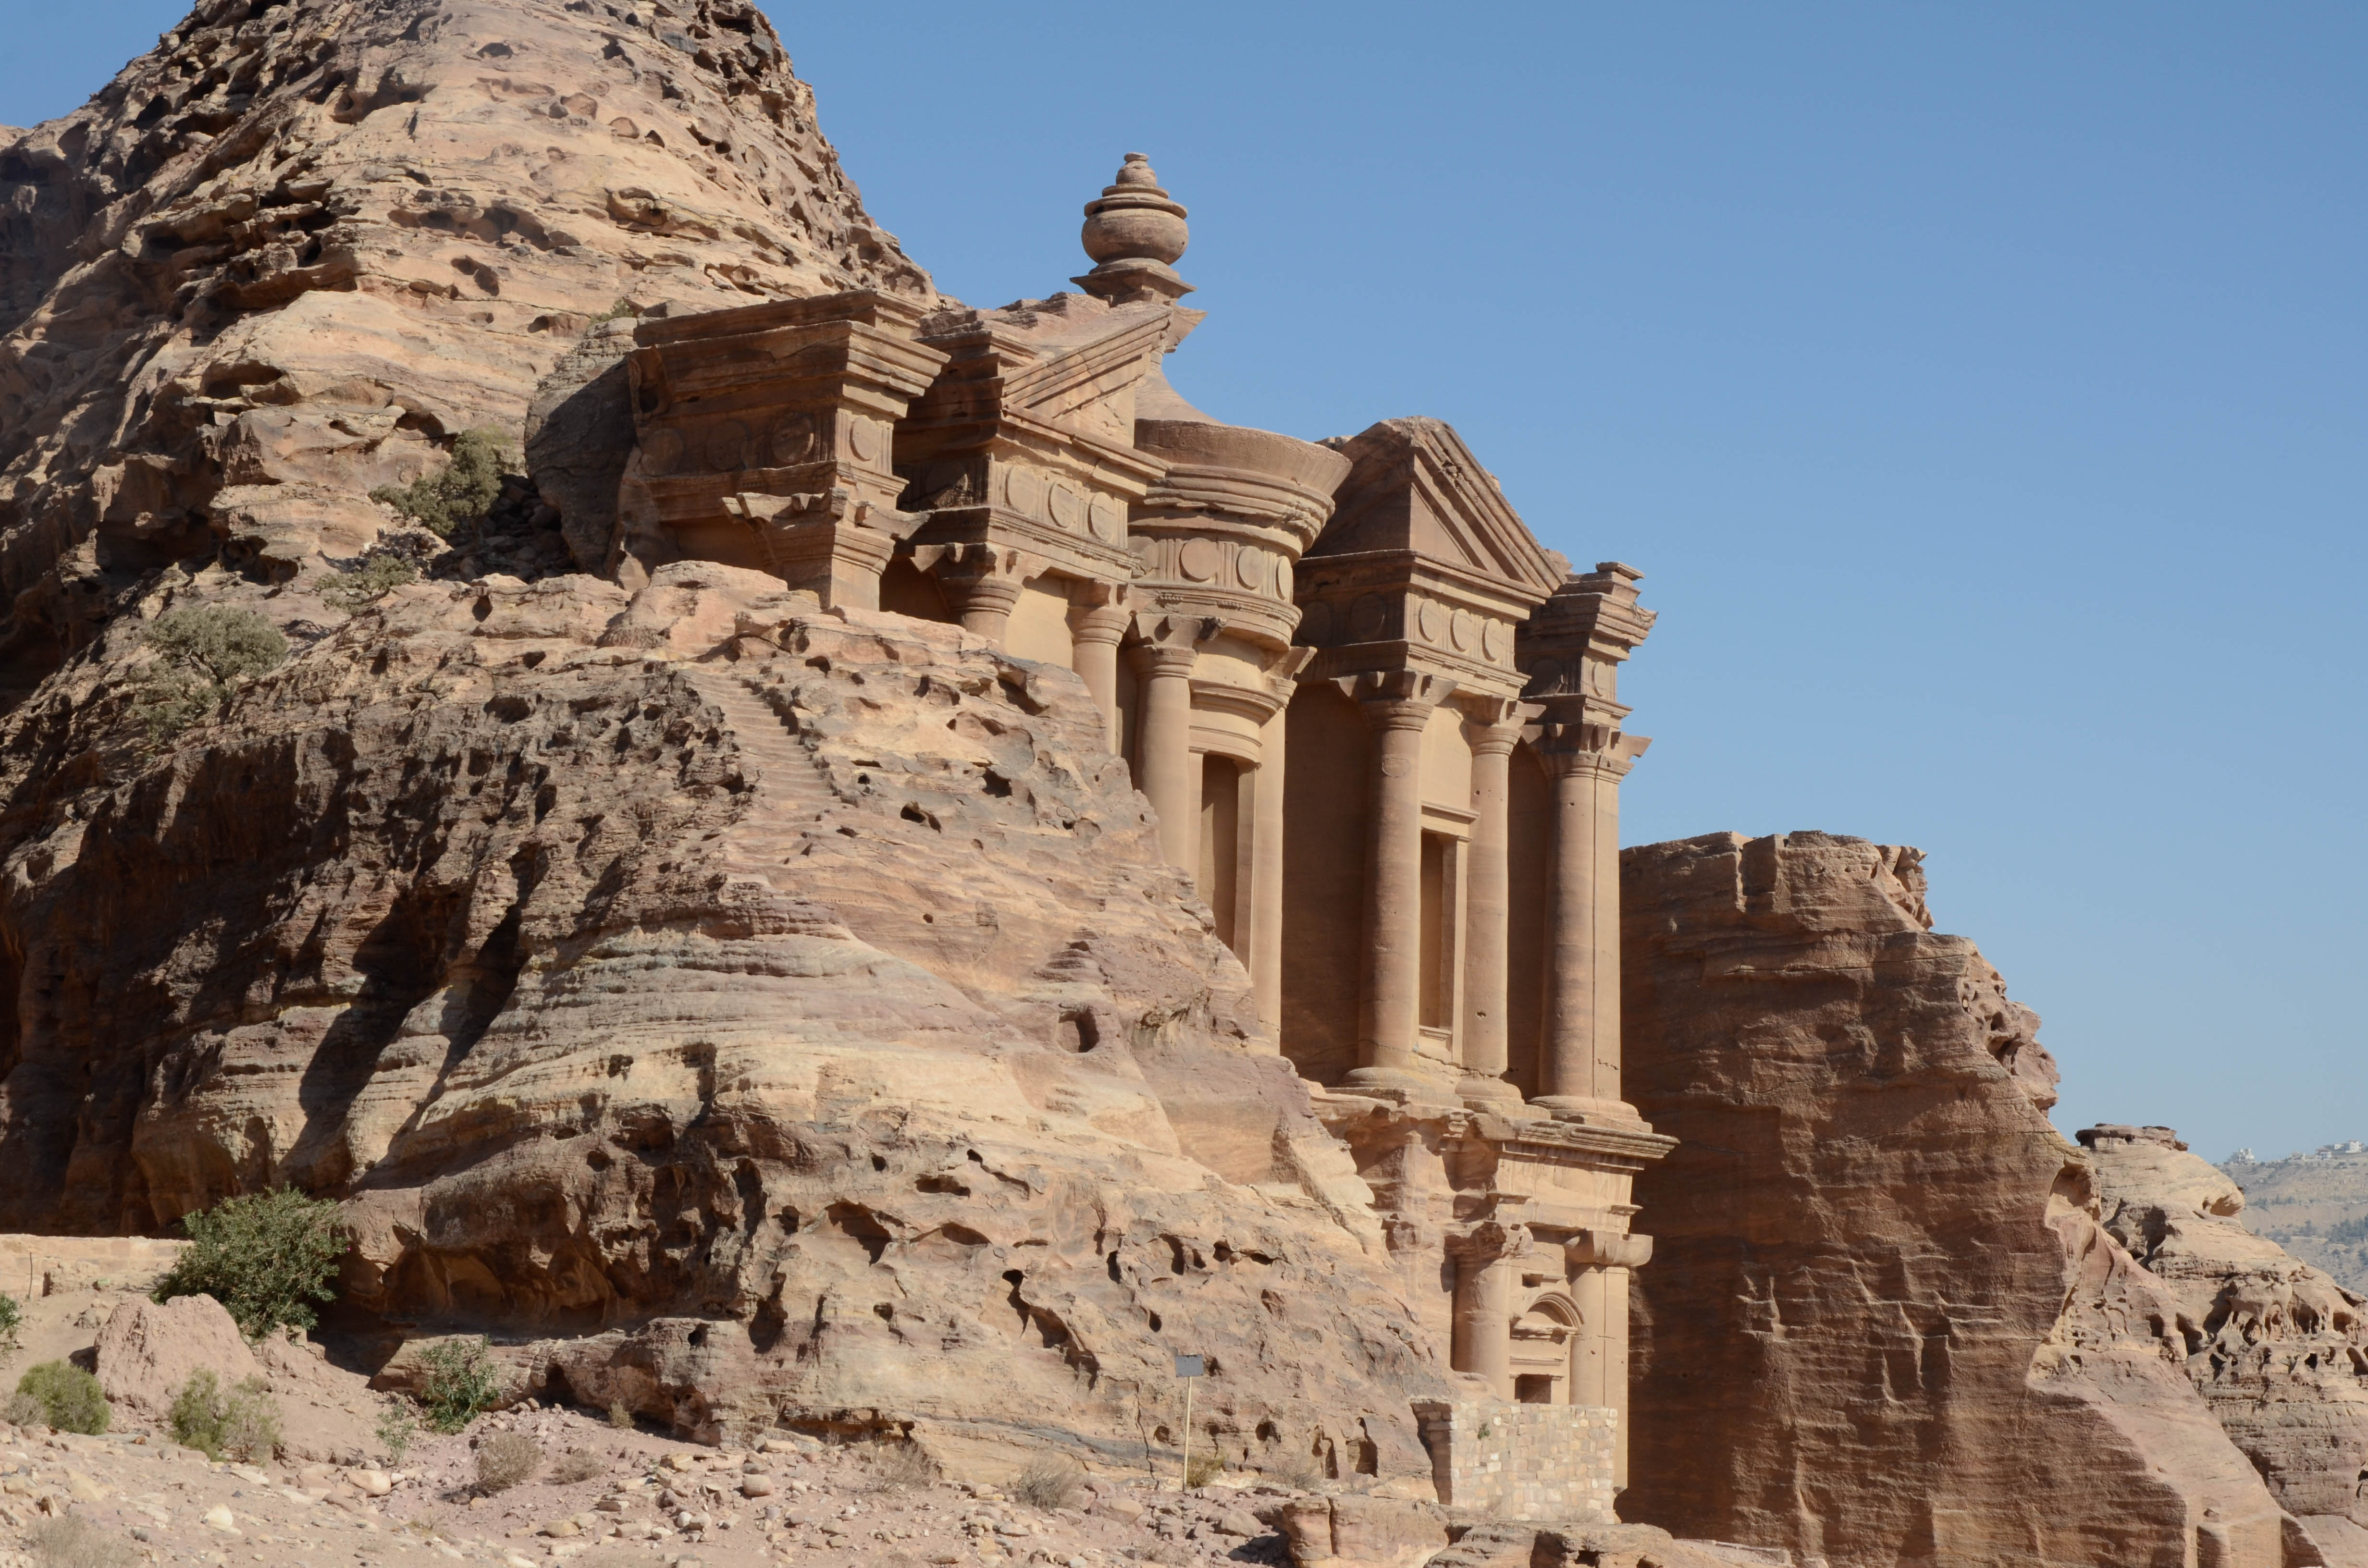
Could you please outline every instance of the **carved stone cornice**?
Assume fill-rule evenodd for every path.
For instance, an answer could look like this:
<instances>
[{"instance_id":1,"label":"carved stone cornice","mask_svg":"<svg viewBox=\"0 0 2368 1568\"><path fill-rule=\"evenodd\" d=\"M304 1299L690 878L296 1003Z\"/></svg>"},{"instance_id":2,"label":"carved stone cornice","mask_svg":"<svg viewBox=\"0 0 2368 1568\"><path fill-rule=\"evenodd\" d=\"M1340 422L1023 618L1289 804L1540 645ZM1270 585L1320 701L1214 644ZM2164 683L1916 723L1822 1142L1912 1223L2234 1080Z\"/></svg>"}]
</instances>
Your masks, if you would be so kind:
<instances>
[{"instance_id":1,"label":"carved stone cornice","mask_svg":"<svg viewBox=\"0 0 2368 1568\"><path fill-rule=\"evenodd\" d=\"M1571 575L1532 616L1519 638L1516 656L1526 681L1522 695L1557 710L1580 702L1594 708L1617 704L1616 670L1648 636L1656 616L1640 606L1635 585L1642 574L1619 562L1601 562L1593 573Z\"/></svg>"}]
</instances>

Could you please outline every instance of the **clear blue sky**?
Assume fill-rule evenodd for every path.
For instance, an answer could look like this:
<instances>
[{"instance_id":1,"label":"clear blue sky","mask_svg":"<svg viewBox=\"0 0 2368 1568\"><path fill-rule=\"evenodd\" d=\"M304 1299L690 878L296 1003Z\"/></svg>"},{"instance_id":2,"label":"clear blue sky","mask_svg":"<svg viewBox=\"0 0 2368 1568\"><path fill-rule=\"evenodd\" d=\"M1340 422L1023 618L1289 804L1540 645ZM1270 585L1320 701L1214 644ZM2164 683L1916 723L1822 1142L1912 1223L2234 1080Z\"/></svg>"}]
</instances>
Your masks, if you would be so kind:
<instances>
[{"instance_id":1,"label":"clear blue sky","mask_svg":"<svg viewBox=\"0 0 2368 1568\"><path fill-rule=\"evenodd\" d=\"M1075 16L925 0L898 6L769 7L872 211L951 291L982 304L1049 292L1079 269L1077 208L1138 148L1194 214L1186 273L1212 318L1170 367L1180 391L1220 416L1319 437L1410 412L1453 421L1543 539L1578 562L1630 561L1663 620L1624 684L1655 748L1627 786L1629 839L1821 828L1924 846L1941 928L1973 936L2031 1006L2066 1073L2059 1123L2168 1121L2214 1159L2247 1142L2265 1155L2368 1133L2368 852L2362 849L2362 525L2368 507L2368 9L2355 4L1611 5L1235 4ZM126 0L78 9L0 0L12 46L0 65L0 122L68 109L181 9Z\"/></svg>"}]
</instances>

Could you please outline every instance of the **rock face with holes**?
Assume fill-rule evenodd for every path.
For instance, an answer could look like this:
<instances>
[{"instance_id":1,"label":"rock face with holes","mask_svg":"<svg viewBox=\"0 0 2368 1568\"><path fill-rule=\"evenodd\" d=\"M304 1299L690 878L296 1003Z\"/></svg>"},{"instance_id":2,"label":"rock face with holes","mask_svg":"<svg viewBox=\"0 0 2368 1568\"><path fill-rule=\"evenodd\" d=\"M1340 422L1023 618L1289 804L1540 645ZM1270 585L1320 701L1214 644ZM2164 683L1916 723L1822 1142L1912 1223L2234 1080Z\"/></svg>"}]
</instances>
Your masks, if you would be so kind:
<instances>
[{"instance_id":1,"label":"rock face with holes","mask_svg":"<svg viewBox=\"0 0 2368 1568\"><path fill-rule=\"evenodd\" d=\"M324 636L165 756L95 767L61 749L99 724L105 669L74 703L32 705L0 732L26 833L6 866L11 992L44 997L0 1060L0 1230L148 1231L224 1194L286 1182L346 1199L360 1238L347 1302L407 1332L498 1328L518 1382L712 1435L742 1416L908 1432L990 1471L1045 1442L1134 1466L1181 1439L1170 1352L1208 1355L1196 1420L1230 1463L1429 1485L1409 1400L1443 1394L1447 1381L1391 1277L1369 1192L1251 1017L1248 978L1158 850L1095 704L1069 671L1013 660L956 627L816 608L760 574L695 563L667 567L638 596L586 577L412 585Z\"/></svg>"},{"instance_id":2,"label":"rock face with holes","mask_svg":"<svg viewBox=\"0 0 2368 1568\"><path fill-rule=\"evenodd\" d=\"M1685 1536L1748 1541L1839 1564L2211 1562L2270 1568L2320 1560L2189 1381L2176 1292L2134 1260L2102 1224L2090 1162L2047 1122L2055 1075L2035 1026L1968 940L1931 933L1918 852L1807 832L1754 841L1725 834L1631 849L1622 855L1627 1082L1634 1104L1679 1147L1636 1181L1656 1256L1636 1276L1633 1482L1622 1514Z\"/></svg>"},{"instance_id":3,"label":"rock face with holes","mask_svg":"<svg viewBox=\"0 0 2368 1568\"><path fill-rule=\"evenodd\" d=\"M518 438L534 389L598 318L619 306L697 308L862 287L934 301L928 279L869 218L814 122L814 99L750 0L203 0L186 20L74 115L0 138L0 685L18 696L94 634L143 573L219 550L259 574L286 578L314 559L359 556L391 517L367 494L437 466L452 434L488 426Z\"/></svg>"},{"instance_id":4,"label":"rock face with holes","mask_svg":"<svg viewBox=\"0 0 2368 1568\"><path fill-rule=\"evenodd\" d=\"M2244 1226L2245 1196L2226 1175L2189 1151L2169 1128L2104 1125L2078 1134L2093 1157L2105 1228L2169 1291L2188 1372L2217 1417L2289 1511L2300 1517L2333 1562L2368 1562L2368 1309L2358 1295Z\"/></svg>"}]
</instances>

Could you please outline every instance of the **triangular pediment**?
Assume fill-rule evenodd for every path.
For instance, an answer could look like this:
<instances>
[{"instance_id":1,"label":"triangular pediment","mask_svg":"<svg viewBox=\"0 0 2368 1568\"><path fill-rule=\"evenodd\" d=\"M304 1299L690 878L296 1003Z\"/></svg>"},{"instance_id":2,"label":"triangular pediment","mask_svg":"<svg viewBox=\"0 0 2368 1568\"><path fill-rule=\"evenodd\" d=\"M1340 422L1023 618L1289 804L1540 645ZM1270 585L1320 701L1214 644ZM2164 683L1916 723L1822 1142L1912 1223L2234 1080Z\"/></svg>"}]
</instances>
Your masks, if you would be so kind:
<instances>
[{"instance_id":1,"label":"triangular pediment","mask_svg":"<svg viewBox=\"0 0 2368 1568\"><path fill-rule=\"evenodd\" d=\"M1352 460L1352 471L1337 493L1335 512L1306 556L1406 551L1440 565L1500 581L1541 597L1553 592L1564 574L1504 497L1497 483L1450 426L1430 417L1383 420L1356 437L1333 438L1323 444Z\"/></svg>"},{"instance_id":2,"label":"triangular pediment","mask_svg":"<svg viewBox=\"0 0 2368 1568\"><path fill-rule=\"evenodd\" d=\"M1168 346L1169 329L1164 312L1117 323L1112 331L1075 346L1042 350L1042 358L1005 377L1004 405L1042 421L1082 432L1119 445L1132 445L1137 387L1158 369Z\"/></svg>"}]
</instances>

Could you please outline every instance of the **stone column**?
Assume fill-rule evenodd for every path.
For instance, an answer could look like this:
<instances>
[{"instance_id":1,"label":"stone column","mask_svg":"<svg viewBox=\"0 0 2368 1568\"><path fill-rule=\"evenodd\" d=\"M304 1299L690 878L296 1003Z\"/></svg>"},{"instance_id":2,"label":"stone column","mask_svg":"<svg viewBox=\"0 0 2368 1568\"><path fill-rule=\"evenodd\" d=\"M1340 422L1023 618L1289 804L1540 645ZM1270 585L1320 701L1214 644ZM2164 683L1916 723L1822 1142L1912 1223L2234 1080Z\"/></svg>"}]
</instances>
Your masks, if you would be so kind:
<instances>
[{"instance_id":1,"label":"stone column","mask_svg":"<svg viewBox=\"0 0 2368 1568\"><path fill-rule=\"evenodd\" d=\"M1026 577L1043 567L1043 562L990 544L968 542L921 547L913 552L916 565L934 574L950 605L964 630L999 643Z\"/></svg>"},{"instance_id":2,"label":"stone column","mask_svg":"<svg viewBox=\"0 0 2368 1568\"><path fill-rule=\"evenodd\" d=\"M1411 1090L1433 1086L1417 1064L1420 998L1421 904L1421 766L1423 733L1438 701L1452 692L1452 683L1404 671L1377 678L1360 676L1359 693L1372 737L1369 750L1371 787L1366 889L1366 960L1360 1001L1360 1064L1346 1079L1351 1086Z\"/></svg>"},{"instance_id":3,"label":"stone column","mask_svg":"<svg viewBox=\"0 0 2368 1568\"><path fill-rule=\"evenodd\" d=\"M1104 714L1108 748L1114 752L1121 746L1118 701L1117 660L1119 644L1132 619L1123 603L1122 590L1103 589L1110 597L1107 602L1091 605L1075 618L1073 628L1073 665Z\"/></svg>"},{"instance_id":4,"label":"stone column","mask_svg":"<svg viewBox=\"0 0 2368 1568\"><path fill-rule=\"evenodd\" d=\"M1454 1370L1485 1379L1497 1399L1510 1401L1515 1394L1510 1361L1513 1288L1520 1256L1530 1250L1526 1229L1486 1221L1451 1242L1456 1269L1453 1305L1453 1338L1451 1361Z\"/></svg>"},{"instance_id":5,"label":"stone column","mask_svg":"<svg viewBox=\"0 0 2368 1568\"><path fill-rule=\"evenodd\" d=\"M1591 725L1568 725L1549 735L1541 749L1554 775L1554 802L1551 880L1551 929L1540 1104L1551 1110L1635 1120L1638 1114L1622 1102L1621 1053L1618 785L1633 764L1615 733Z\"/></svg>"},{"instance_id":6,"label":"stone column","mask_svg":"<svg viewBox=\"0 0 2368 1568\"><path fill-rule=\"evenodd\" d=\"M1199 655L1192 647L1148 644L1132 651L1140 684L1140 730L1136 780L1156 812L1162 855L1168 863L1193 878L1198 870L1201 781L1190 744L1192 702L1190 679Z\"/></svg>"},{"instance_id":7,"label":"stone column","mask_svg":"<svg viewBox=\"0 0 2368 1568\"><path fill-rule=\"evenodd\" d=\"M1572 1403L1611 1407L1616 1411L1614 1462L1616 1486L1627 1485L1629 1437L1629 1307L1630 1272L1650 1261L1653 1246L1651 1236L1583 1229L1564 1244L1573 1298L1582 1318L1581 1329L1573 1345Z\"/></svg>"},{"instance_id":8,"label":"stone column","mask_svg":"<svg viewBox=\"0 0 2368 1568\"><path fill-rule=\"evenodd\" d=\"M1251 934L1247 956L1258 1016L1280 1047L1281 987L1287 710L1280 707L1260 729L1260 762L1253 778Z\"/></svg>"},{"instance_id":9,"label":"stone column","mask_svg":"<svg viewBox=\"0 0 2368 1568\"><path fill-rule=\"evenodd\" d=\"M1578 1268L1570 1281L1571 1294L1580 1318L1579 1329L1573 1338L1570 1372L1570 1403L1577 1405L1601 1406L1612 1404L1606 1329L1608 1325L1607 1289L1609 1269L1589 1266ZM1624 1383L1624 1365L1620 1379Z\"/></svg>"},{"instance_id":10,"label":"stone column","mask_svg":"<svg viewBox=\"0 0 2368 1568\"><path fill-rule=\"evenodd\" d=\"M1509 757L1521 733L1518 704L1487 699L1476 709L1467 708L1466 733L1472 750L1472 809L1476 813L1467 851L1465 967L1462 1050L1464 1075L1458 1086L1459 1098L1474 1108L1499 1108L1520 1102L1520 1091L1505 1078L1508 1066L1508 1005L1509 971Z\"/></svg>"}]
</instances>

